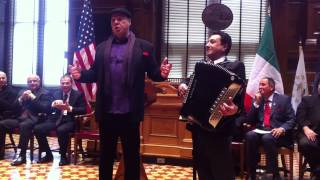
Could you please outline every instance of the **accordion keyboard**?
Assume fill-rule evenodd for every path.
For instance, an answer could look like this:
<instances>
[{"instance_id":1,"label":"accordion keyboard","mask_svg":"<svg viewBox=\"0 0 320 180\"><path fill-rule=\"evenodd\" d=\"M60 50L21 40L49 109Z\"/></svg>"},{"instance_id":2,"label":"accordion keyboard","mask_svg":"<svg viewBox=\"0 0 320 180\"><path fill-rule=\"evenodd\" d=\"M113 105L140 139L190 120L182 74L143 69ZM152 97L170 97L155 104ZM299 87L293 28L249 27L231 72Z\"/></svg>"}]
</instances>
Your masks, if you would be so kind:
<instances>
[{"instance_id":1,"label":"accordion keyboard","mask_svg":"<svg viewBox=\"0 0 320 180\"><path fill-rule=\"evenodd\" d=\"M239 84L235 83L231 83L228 88L224 88L214 102L210 109L210 112L211 114L209 118L209 124L210 124L214 127L216 127L222 117L222 115L220 111L219 112L219 107L229 99L230 96L233 99L242 87Z\"/></svg>"}]
</instances>

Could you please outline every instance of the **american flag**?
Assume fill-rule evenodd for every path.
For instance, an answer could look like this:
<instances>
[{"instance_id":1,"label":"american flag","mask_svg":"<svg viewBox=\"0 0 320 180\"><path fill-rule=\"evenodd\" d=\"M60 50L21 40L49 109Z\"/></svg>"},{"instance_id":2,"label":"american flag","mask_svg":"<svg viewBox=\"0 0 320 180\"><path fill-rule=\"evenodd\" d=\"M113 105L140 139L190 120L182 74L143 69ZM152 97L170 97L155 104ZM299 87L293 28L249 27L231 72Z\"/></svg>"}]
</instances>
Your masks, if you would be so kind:
<instances>
[{"instance_id":1,"label":"american flag","mask_svg":"<svg viewBox=\"0 0 320 180\"><path fill-rule=\"evenodd\" d=\"M94 25L92 12L91 1L89 0L84 0L83 8L81 14L78 36L77 50L74 53L73 64L79 64L81 68L82 69L86 69L86 70L90 68L94 61L96 50L94 31ZM91 112L91 107L89 103L91 101L95 101L96 89L96 84L94 83L75 83L73 86L74 89L78 89L80 91L84 93L86 102L87 102L87 112Z\"/></svg>"}]
</instances>

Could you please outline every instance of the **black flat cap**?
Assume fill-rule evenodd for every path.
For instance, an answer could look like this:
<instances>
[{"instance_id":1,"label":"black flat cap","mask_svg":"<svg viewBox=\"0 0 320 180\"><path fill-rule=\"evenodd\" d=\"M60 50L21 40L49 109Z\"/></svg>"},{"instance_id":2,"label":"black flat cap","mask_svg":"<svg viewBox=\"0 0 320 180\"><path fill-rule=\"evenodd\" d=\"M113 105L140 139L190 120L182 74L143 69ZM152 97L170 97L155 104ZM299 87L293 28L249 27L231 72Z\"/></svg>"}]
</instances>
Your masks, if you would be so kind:
<instances>
[{"instance_id":1,"label":"black flat cap","mask_svg":"<svg viewBox=\"0 0 320 180\"><path fill-rule=\"evenodd\" d=\"M124 15L129 18L133 17L132 16L132 14L125 8L114 8L114 9L110 11L110 16L114 15L115 14L120 14Z\"/></svg>"}]
</instances>

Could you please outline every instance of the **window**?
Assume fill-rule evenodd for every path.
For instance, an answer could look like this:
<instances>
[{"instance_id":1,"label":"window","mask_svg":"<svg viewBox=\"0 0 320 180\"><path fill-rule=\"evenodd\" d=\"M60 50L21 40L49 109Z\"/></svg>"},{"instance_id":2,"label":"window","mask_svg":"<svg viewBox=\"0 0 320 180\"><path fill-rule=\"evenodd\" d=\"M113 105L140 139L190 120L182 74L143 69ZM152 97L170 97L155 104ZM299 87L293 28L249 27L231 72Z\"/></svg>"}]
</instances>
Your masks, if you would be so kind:
<instances>
[{"instance_id":1,"label":"window","mask_svg":"<svg viewBox=\"0 0 320 180\"><path fill-rule=\"evenodd\" d=\"M163 35L162 52L162 56L168 56L169 61L174 65L170 74L170 78L184 78L189 76L193 72L194 64L198 61L205 58L205 51L204 46L206 43L209 29L204 26L201 18L202 12L206 6L213 2L212 0L165 0L163 6ZM245 63L246 69L246 76L249 77L256 52L263 29L265 15L266 13L266 0L248 0L244 1L240 0L221 0L221 3L226 5L233 11L233 22L225 31L232 37L233 45L228 57L229 60L239 60Z\"/></svg>"},{"instance_id":2,"label":"window","mask_svg":"<svg viewBox=\"0 0 320 180\"><path fill-rule=\"evenodd\" d=\"M44 49L43 60L43 81L45 86L51 86L60 84L60 78L63 74L67 72L67 68L68 60L65 55L68 49L68 12L69 8L66 0L46 0L46 10L44 30L44 46L43 51ZM61 12L57 12L58 9Z\"/></svg>"},{"instance_id":3,"label":"window","mask_svg":"<svg viewBox=\"0 0 320 180\"><path fill-rule=\"evenodd\" d=\"M15 8L13 28L13 50L12 73L12 78L13 84L26 84L26 78L29 74L36 73L37 63L37 51L38 35L37 37L38 29L38 23L39 5L38 1L32 0L27 0L23 1L15 1Z\"/></svg>"},{"instance_id":4,"label":"window","mask_svg":"<svg viewBox=\"0 0 320 180\"><path fill-rule=\"evenodd\" d=\"M12 64L12 84L17 85L26 85L26 77L31 74L35 74L42 75L42 82L44 86L54 86L59 85L59 79L66 71L68 62L65 56L68 49L68 13L69 9L68 5L68 1L62 0L25 0L21 1L13 1L13 25L11 30L12 32L12 54L11 58Z\"/></svg>"}]
</instances>

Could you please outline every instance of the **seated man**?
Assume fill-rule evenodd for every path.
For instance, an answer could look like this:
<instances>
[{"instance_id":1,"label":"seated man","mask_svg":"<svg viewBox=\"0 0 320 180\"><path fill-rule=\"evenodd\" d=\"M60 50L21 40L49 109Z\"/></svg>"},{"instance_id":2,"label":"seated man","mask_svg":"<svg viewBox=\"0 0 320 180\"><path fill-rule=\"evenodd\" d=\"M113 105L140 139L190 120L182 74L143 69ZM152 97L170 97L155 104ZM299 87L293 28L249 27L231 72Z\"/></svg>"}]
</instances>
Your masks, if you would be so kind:
<instances>
[{"instance_id":1,"label":"seated man","mask_svg":"<svg viewBox=\"0 0 320 180\"><path fill-rule=\"evenodd\" d=\"M0 72L0 120L5 119L9 117L14 116L18 111L18 103L15 102L16 99L18 94L17 93L12 87L7 84L7 78L5 73L1 71Z\"/></svg>"},{"instance_id":2,"label":"seated man","mask_svg":"<svg viewBox=\"0 0 320 180\"><path fill-rule=\"evenodd\" d=\"M320 106L320 84L318 81L317 88L318 93L311 96L304 96L301 102L298 107L296 116L299 127L298 142L300 152L303 154L310 167L312 171L312 179L320 179L320 141L319 137L320 131L320 110L319 112Z\"/></svg>"},{"instance_id":3,"label":"seated man","mask_svg":"<svg viewBox=\"0 0 320 180\"><path fill-rule=\"evenodd\" d=\"M295 115L291 103L291 98L285 95L281 95L275 92L275 82L272 78L267 77L260 79L259 86L259 92L256 93L254 101L247 118L248 123L256 125L257 130L252 130L246 133L245 137L246 143L246 159L247 165L251 179L256 179L256 170L259 157L259 146L262 145L266 153L267 176L273 176L273 179L280 179L277 163L278 146L289 146L293 144L292 131L295 125ZM264 130L265 133L260 133L257 129Z\"/></svg>"},{"instance_id":4,"label":"seated man","mask_svg":"<svg viewBox=\"0 0 320 180\"><path fill-rule=\"evenodd\" d=\"M15 101L17 97L17 93L12 87L7 84L7 78L5 73L1 71L0 72L0 122L1 124L1 120L12 117L19 113L19 104L15 102ZM0 130L0 160L4 158L4 154L5 138L5 130L1 129Z\"/></svg>"},{"instance_id":5,"label":"seated man","mask_svg":"<svg viewBox=\"0 0 320 180\"><path fill-rule=\"evenodd\" d=\"M74 116L80 114L86 114L86 105L82 93L79 92L72 89L72 78L68 75L63 75L60 80L60 89L54 93L54 100L51 105L53 109L53 113L49 115L45 122L39 124L35 126L34 131L39 144L40 153L42 152L46 152L46 156L40 159L38 163L44 163L53 161L53 156L47 141L46 136L50 131L55 129L57 132L58 140L60 148L60 154L61 156L59 165L62 166L70 163L66 156L69 139L69 134L74 131L75 127L75 121Z\"/></svg>"},{"instance_id":6,"label":"seated man","mask_svg":"<svg viewBox=\"0 0 320 180\"><path fill-rule=\"evenodd\" d=\"M27 77L27 82L28 90L22 90L19 94L18 100L19 105L22 109L22 113L16 118L12 118L3 120L0 125L1 132L4 132L12 130L16 128L19 128L20 135L18 147L21 149L19 156L10 164L14 166L20 165L26 163L26 152L30 138L33 136L33 127L38 123L39 119L39 113L49 113L50 109L51 97L48 91L40 87L40 79L38 75L31 75Z\"/></svg>"}]
</instances>

